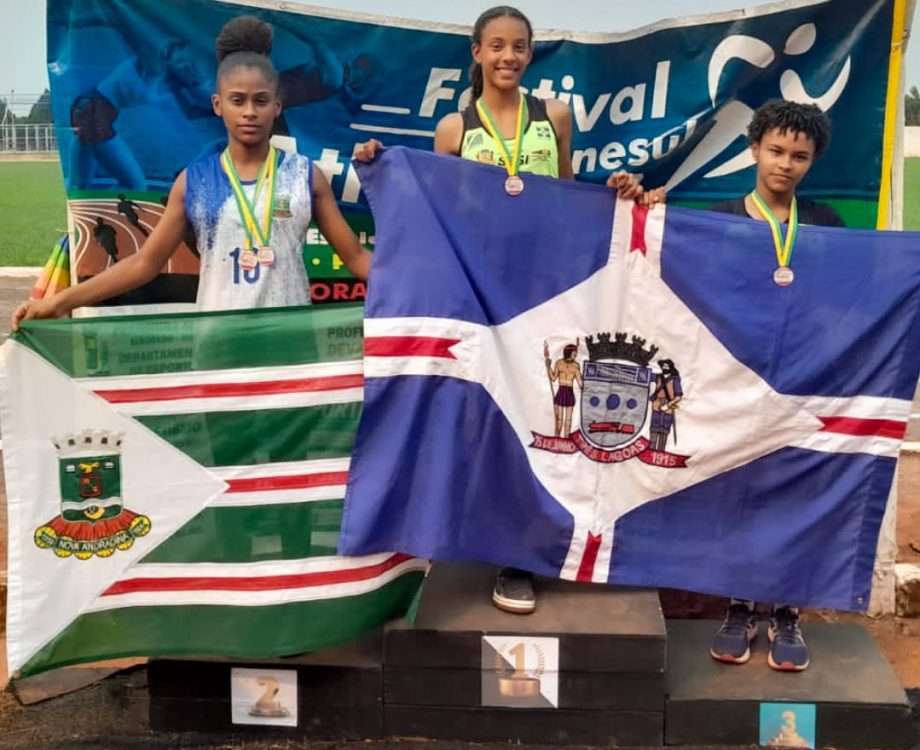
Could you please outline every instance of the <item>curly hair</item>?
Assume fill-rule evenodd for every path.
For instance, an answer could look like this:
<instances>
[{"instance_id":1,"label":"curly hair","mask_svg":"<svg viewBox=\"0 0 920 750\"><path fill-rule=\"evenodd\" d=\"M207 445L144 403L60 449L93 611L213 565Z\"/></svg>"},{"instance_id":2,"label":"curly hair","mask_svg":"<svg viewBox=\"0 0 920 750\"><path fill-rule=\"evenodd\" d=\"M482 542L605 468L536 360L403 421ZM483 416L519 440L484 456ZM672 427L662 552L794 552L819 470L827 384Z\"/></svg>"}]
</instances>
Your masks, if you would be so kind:
<instances>
[{"instance_id":1,"label":"curly hair","mask_svg":"<svg viewBox=\"0 0 920 750\"><path fill-rule=\"evenodd\" d=\"M816 159L821 156L830 141L831 131L831 123L826 114L815 105L776 99L767 102L756 110L748 127L748 140L750 144L759 143L766 133L774 129L778 130L783 134L790 130L795 134L801 133L813 141Z\"/></svg>"},{"instance_id":2,"label":"curly hair","mask_svg":"<svg viewBox=\"0 0 920 750\"><path fill-rule=\"evenodd\" d=\"M231 71L239 67L247 67L254 68L262 72L268 82L277 89L279 81L279 76L269 57L273 42L273 31L269 24L254 16L245 15L234 18L223 27L215 43L216 56L219 64L217 78L221 79Z\"/></svg>"}]
</instances>

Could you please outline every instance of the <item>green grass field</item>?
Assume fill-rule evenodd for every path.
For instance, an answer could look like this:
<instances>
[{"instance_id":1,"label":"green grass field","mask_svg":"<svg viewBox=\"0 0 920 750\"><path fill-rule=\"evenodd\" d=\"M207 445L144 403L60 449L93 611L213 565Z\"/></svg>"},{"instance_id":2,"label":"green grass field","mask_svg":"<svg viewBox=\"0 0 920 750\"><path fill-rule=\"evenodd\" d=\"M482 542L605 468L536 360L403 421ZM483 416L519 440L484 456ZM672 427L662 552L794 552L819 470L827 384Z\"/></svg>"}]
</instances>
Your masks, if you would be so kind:
<instances>
[{"instance_id":1,"label":"green grass field","mask_svg":"<svg viewBox=\"0 0 920 750\"><path fill-rule=\"evenodd\" d=\"M65 231L67 226L64 188L60 164L56 161L48 162L0 162L0 266L39 266L44 265L58 237Z\"/></svg>"},{"instance_id":2,"label":"green grass field","mask_svg":"<svg viewBox=\"0 0 920 750\"><path fill-rule=\"evenodd\" d=\"M57 238L66 228L66 216L63 183L60 165L56 162L0 162L0 266L43 266ZM920 158L906 159L905 180L904 225L906 229L920 230Z\"/></svg>"},{"instance_id":3,"label":"green grass field","mask_svg":"<svg viewBox=\"0 0 920 750\"><path fill-rule=\"evenodd\" d=\"M904 188L904 229L920 230L920 157L905 159Z\"/></svg>"}]
</instances>

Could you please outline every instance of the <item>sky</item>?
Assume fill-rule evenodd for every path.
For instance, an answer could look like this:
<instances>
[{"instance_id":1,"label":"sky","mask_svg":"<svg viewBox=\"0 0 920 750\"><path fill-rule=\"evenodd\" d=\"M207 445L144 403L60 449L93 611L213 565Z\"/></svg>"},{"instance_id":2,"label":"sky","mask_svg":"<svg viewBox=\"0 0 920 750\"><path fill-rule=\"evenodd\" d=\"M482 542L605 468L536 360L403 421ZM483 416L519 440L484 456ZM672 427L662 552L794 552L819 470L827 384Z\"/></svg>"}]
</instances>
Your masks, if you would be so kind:
<instances>
[{"instance_id":1,"label":"sky","mask_svg":"<svg viewBox=\"0 0 920 750\"><path fill-rule=\"evenodd\" d=\"M514 4L527 15L537 29L559 28L581 31L613 32L628 31L665 18L686 16L690 6L694 15L734 10L756 4L740 0L656 0L652 2L637 2L633 0L517 0ZM0 0L0 98L12 100L15 105L21 98L32 103L48 84L45 62L45 43L44 26L45 0ZM497 3L492 0L466 0L462 2L438 0L312 0L311 5L392 16L398 16L440 22L470 25L481 11ZM920 85L920 49L907 49L906 86ZM15 107L16 114L27 114L21 111ZM913 46L920 47L920 37Z\"/></svg>"}]
</instances>

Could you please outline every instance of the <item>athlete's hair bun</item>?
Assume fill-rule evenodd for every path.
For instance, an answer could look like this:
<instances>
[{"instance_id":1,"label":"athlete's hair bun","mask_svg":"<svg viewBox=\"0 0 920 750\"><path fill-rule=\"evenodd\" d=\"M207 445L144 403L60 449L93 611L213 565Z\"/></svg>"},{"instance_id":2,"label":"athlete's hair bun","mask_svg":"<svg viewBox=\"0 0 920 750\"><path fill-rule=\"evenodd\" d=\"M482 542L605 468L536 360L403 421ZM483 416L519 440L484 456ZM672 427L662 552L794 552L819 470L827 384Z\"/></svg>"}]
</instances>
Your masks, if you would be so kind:
<instances>
[{"instance_id":1,"label":"athlete's hair bun","mask_svg":"<svg viewBox=\"0 0 920 750\"><path fill-rule=\"evenodd\" d=\"M229 21L222 29L216 41L216 54L218 63L222 62L228 55L240 52L249 52L263 55L267 57L271 52L273 40L272 26L256 17L247 15L237 17Z\"/></svg>"}]
</instances>

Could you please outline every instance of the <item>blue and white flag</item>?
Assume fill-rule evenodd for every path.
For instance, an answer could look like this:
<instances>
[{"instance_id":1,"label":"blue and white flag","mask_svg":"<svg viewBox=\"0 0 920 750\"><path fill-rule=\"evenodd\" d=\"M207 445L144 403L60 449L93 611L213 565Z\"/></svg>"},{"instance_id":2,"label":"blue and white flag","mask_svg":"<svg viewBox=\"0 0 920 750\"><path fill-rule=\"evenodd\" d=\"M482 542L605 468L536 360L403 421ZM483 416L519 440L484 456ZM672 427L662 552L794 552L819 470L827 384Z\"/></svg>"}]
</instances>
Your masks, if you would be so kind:
<instances>
[{"instance_id":1,"label":"blue and white flag","mask_svg":"<svg viewBox=\"0 0 920 750\"><path fill-rule=\"evenodd\" d=\"M440 560L482 560L572 580L674 587L717 594L853 610L866 609L878 535L920 367L920 237L916 234L801 226L792 263L796 281L786 288L773 283L776 255L768 223L712 212L660 207L646 212L600 187L528 176L521 196L506 195L503 170L406 149L390 149L361 174L378 230L365 323L365 405L352 460L339 552L353 555L395 550Z\"/></svg>"}]
</instances>

